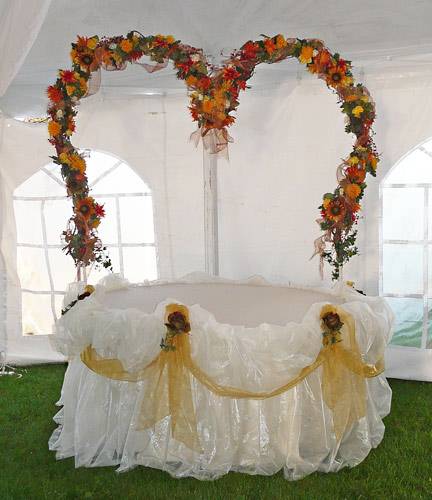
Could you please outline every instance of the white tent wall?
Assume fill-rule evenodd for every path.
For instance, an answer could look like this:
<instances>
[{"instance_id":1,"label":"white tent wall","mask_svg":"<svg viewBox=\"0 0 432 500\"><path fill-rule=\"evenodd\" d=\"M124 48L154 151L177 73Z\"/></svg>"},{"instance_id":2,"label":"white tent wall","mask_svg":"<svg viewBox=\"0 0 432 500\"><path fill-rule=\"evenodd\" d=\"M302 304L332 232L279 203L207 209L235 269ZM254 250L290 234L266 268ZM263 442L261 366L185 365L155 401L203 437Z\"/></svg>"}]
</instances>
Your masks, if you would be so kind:
<instances>
[{"instance_id":1,"label":"white tent wall","mask_svg":"<svg viewBox=\"0 0 432 500\"><path fill-rule=\"evenodd\" d=\"M145 181L152 190L158 262L158 276L163 279L170 279L198 270L204 271L203 199L202 154L201 149L195 149L188 140L193 127L185 109L187 96L166 96L160 95L109 99L102 95L89 98L80 110L75 144L80 147L106 151L126 161ZM38 362L58 359L49 346L48 338L44 336L21 336L19 282L16 272L16 234L12 195L16 187L50 161L48 157L54 153L47 141L46 127L25 124L7 118L1 155L2 173L2 253L7 264L8 289L7 298L7 347L8 359L12 362ZM65 263L71 258L64 255Z\"/></svg>"},{"instance_id":2,"label":"white tent wall","mask_svg":"<svg viewBox=\"0 0 432 500\"><path fill-rule=\"evenodd\" d=\"M377 146L382 155L376 180L369 176L358 239L359 253L344 270L344 279L355 281L356 287L376 296L380 290L380 242L381 208L379 184L395 163L415 146L432 136L431 58L432 40L429 23L431 8L430 2L394 0L357 2L289 2L283 0L266 3L260 0L206 3L189 0L178 4L161 0L156 10L141 0L131 0L121 13L115 0L75 2L73 7L62 0L52 2L38 38L0 105L10 117L2 118L3 136L0 153L1 197L1 251L6 264L7 294L1 301L0 319L6 316L7 350L10 361L27 362L58 360L46 336L22 337L20 325L19 285L16 273L16 235L12 201L13 189L48 162L52 152L44 125L30 125L14 121L11 116L40 114L47 102L42 92L54 77L56 68L69 66L67 51L76 34L119 35L135 28L145 33L172 33L184 42L200 47L217 59L222 48L225 53L262 33L322 38L332 50L353 61L358 81L365 83L376 103L378 117L375 125ZM309 263L314 240L320 233L315 221L323 194L336 186L336 167L350 149L352 139L344 133L344 123L335 96L320 82L292 61L258 68L249 89L241 95L236 124L229 130L235 141L230 147L230 163L218 159L219 274L231 278L243 278L258 273L271 280L308 285L320 284L317 258ZM194 127L187 110L187 99L183 82L177 81L171 68L149 75L134 66L123 72L103 73L103 90L98 94L81 102L74 144L80 147L106 151L126 161L152 189L159 277L169 279L205 269L203 154L187 140ZM387 375L432 381L432 350L391 346L387 353ZM330 284L329 272L326 268L324 284Z\"/></svg>"}]
</instances>

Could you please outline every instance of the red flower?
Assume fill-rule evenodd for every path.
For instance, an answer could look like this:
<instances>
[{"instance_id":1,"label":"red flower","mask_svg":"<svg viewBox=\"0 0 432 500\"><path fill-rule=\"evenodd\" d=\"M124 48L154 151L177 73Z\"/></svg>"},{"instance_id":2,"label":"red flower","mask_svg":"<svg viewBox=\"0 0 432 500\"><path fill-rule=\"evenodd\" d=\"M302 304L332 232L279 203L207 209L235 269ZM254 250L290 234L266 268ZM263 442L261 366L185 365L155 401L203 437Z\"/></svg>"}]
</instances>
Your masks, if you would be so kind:
<instances>
[{"instance_id":1,"label":"red flower","mask_svg":"<svg viewBox=\"0 0 432 500\"><path fill-rule=\"evenodd\" d=\"M105 216L105 214L104 205L100 205L97 203L96 202L94 206L95 210L95 213L97 216L101 218Z\"/></svg>"},{"instance_id":2,"label":"red flower","mask_svg":"<svg viewBox=\"0 0 432 500\"><path fill-rule=\"evenodd\" d=\"M196 85L199 88L205 91L206 90L209 88L210 88L211 84L212 83L210 78L208 77L204 77L199 79Z\"/></svg>"},{"instance_id":3,"label":"red flower","mask_svg":"<svg viewBox=\"0 0 432 500\"><path fill-rule=\"evenodd\" d=\"M52 102L56 103L60 102L63 98L63 94L62 94L61 90L54 86L49 86L47 90L47 94L49 98Z\"/></svg>"},{"instance_id":4,"label":"red flower","mask_svg":"<svg viewBox=\"0 0 432 500\"><path fill-rule=\"evenodd\" d=\"M73 71L69 70L62 70L60 74L61 74L61 78L64 83L74 83L75 81L75 75Z\"/></svg>"},{"instance_id":5,"label":"red flower","mask_svg":"<svg viewBox=\"0 0 432 500\"><path fill-rule=\"evenodd\" d=\"M231 68L225 68L224 71L224 78L227 80L234 80L240 76L240 74L235 68L229 67Z\"/></svg>"},{"instance_id":6,"label":"red flower","mask_svg":"<svg viewBox=\"0 0 432 500\"><path fill-rule=\"evenodd\" d=\"M250 41L249 41L241 48L242 52L243 58L248 59L253 59L255 58L258 51L258 47L254 42Z\"/></svg>"},{"instance_id":7,"label":"red flower","mask_svg":"<svg viewBox=\"0 0 432 500\"><path fill-rule=\"evenodd\" d=\"M242 90L245 90L246 88L246 81L244 80L240 80L237 82L237 86Z\"/></svg>"}]
</instances>

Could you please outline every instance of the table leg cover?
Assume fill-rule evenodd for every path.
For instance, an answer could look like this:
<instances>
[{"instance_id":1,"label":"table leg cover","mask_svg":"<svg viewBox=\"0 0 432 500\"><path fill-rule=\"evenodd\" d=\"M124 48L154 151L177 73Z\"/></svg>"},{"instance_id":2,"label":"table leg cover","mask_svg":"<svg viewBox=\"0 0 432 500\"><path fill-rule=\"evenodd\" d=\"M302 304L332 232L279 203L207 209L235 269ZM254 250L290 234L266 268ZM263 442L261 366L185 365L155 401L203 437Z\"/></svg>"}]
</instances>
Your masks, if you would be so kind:
<instances>
[{"instance_id":1,"label":"table leg cover","mask_svg":"<svg viewBox=\"0 0 432 500\"><path fill-rule=\"evenodd\" d=\"M288 323L285 327L265 324L252 328L219 324L211 314L197 306L187 308L168 301L159 305L151 315L133 309L106 311L95 295L68 312L57 325L58 346L72 358L67 369L60 403L63 407L54 419L59 425L50 438L49 447L57 452L57 458L75 456L76 466L118 465L120 472L141 464L162 469L177 477L191 476L201 479L214 479L232 470L255 474L273 474L283 468L286 479L298 479L314 471L336 471L345 466L356 466L381 441L384 431L382 419L390 410L391 391L383 375L382 358L391 323L391 316L382 301L365 298L338 306L314 303L301 324ZM166 341L162 351L154 342L164 336Z\"/></svg>"}]
</instances>

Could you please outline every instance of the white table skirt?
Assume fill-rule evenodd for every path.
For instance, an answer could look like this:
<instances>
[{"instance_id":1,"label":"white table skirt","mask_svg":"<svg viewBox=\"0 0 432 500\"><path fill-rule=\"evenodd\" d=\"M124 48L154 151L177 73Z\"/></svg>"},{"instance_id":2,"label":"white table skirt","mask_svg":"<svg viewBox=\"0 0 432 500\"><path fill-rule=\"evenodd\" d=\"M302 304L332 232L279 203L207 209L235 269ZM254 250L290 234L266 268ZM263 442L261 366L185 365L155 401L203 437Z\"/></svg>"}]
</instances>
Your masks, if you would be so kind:
<instances>
[{"instance_id":1,"label":"white table skirt","mask_svg":"<svg viewBox=\"0 0 432 500\"><path fill-rule=\"evenodd\" d=\"M322 346L319 312L325 303L336 303L355 318L357 340L364 361L373 364L381 357L391 334L392 314L383 299L365 297L345 286L323 291L268 286L261 282L233 283L193 277L176 284L161 284L136 287L114 277L100 284L92 296L80 302L59 320L54 341L58 349L70 358L59 403L63 407L55 417L58 426L48 443L58 459L74 456L76 467L117 465L122 472L140 464L165 470L175 477L191 476L200 479L215 479L231 470L254 474L271 475L283 468L286 479L298 479L315 471L334 472L343 467L358 465L383 438L384 428L382 420L390 411L391 391L383 375L366 380L367 396L367 415L349 429L338 444L333 431L332 414L321 397L322 368L318 369L295 387L280 396L265 400L238 400L216 396L192 377L191 382L199 436L203 449L201 453L189 449L171 437L169 416L150 429L136 431L135 423L140 412L146 381L136 383L115 381L93 373L80 360L79 353L90 343L100 355L119 358L127 370L132 371L147 364L158 354L160 341L164 334L164 307L173 301L189 306L192 329L190 336L192 356L196 363L219 383L255 391L269 391L296 376L301 369L315 360ZM297 314L304 317L295 323L289 319ZM236 322L233 314L237 311L243 311ZM218 319L208 310L218 311ZM199 296L201 305L195 304ZM232 321L224 323L229 316Z\"/></svg>"}]
</instances>

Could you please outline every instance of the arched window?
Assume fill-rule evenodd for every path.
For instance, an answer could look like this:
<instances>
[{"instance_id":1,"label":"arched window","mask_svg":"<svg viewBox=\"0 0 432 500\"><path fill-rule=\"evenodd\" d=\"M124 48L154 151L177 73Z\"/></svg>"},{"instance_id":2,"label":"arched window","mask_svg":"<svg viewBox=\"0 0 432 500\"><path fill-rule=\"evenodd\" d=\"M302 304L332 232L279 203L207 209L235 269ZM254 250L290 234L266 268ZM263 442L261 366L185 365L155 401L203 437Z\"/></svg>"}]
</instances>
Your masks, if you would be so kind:
<instances>
[{"instance_id":1,"label":"arched window","mask_svg":"<svg viewBox=\"0 0 432 500\"><path fill-rule=\"evenodd\" d=\"M59 166L52 163L43 167L18 187L14 192L14 208L17 231L17 270L21 285L22 301L22 326L24 334L51 334L53 321L60 315L65 288L76 278L76 271L71 257L64 254L60 236L72 212L71 201L66 196L66 187L61 177ZM99 235L107 247L113 264L114 272L119 272L132 282L157 279L157 268L151 191L142 179L123 161L109 154L96 151L87 151L87 172L92 195L105 207L106 215L99 229ZM89 276L89 283L94 283L109 271L92 269Z\"/></svg>"},{"instance_id":2,"label":"arched window","mask_svg":"<svg viewBox=\"0 0 432 500\"><path fill-rule=\"evenodd\" d=\"M432 139L415 148L396 164L383 181L381 187L382 210L381 281L381 292L388 300L396 315L396 325L392 344L421 348L432 348L432 179Z\"/></svg>"}]
</instances>

